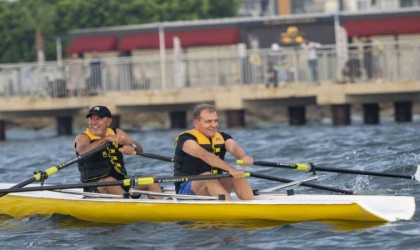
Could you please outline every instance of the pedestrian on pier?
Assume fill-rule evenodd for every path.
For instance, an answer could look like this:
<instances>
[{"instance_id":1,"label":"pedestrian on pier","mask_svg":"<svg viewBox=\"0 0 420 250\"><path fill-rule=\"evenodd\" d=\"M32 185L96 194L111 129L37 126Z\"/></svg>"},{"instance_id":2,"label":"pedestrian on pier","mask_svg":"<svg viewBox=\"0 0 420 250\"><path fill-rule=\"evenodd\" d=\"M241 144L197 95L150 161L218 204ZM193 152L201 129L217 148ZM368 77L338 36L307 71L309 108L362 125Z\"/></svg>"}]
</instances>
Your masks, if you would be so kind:
<instances>
[{"instance_id":1,"label":"pedestrian on pier","mask_svg":"<svg viewBox=\"0 0 420 250\"><path fill-rule=\"evenodd\" d=\"M312 82L319 84L318 70L317 53L317 48L321 48L321 44L316 42L310 41L308 39L304 39L304 41L301 45L305 52L307 57L307 60L310 71Z\"/></svg>"}]
</instances>

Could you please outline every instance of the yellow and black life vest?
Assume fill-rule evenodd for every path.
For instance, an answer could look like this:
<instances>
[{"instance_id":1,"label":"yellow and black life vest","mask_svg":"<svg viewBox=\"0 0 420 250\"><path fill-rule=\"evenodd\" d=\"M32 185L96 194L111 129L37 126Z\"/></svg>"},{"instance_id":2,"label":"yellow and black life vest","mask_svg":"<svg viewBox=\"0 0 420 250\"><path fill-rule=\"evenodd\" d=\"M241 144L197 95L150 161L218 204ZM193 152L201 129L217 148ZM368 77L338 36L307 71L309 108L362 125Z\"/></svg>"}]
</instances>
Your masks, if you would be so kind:
<instances>
[{"instance_id":1,"label":"yellow and black life vest","mask_svg":"<svg viewBox=\"0 0 420 250\"><path fill-rule=\"evenodd\" d=\"M188 175L197 175L208 171L212 171L213 169L211 166L200 159L189 155L177 148L178 144L179 137L185 134L189 134L195 137L197 143L207 151L214 154L223 160L225 156L226 152L225 145L225 137L221 133L217 132L212 138L208 138L196 129L185 131L178 135L175 142L175 154L174 158L175 166L175 176Z\"/></svg>"},{"instance_id":2,"label":"yellow and black life vest","mask_svg":"<svg viewBox=\"0 0 420 250\"><path fill-rule=\"evenodd\" d=\"M114 146L110 146L103 151L97 153L82 162L78 162L78 168L81 175L81 181L84 182L98 179L103 178L109 175L112 167L117 174L124 178L127 173L124 162L123 158L123 154L116 148ZM90 139L91 143L102 138L95 135L88 129L81 134L86 134ZM116 135L116 130L108 127L106 135ZM76 141L74 144L74 148L76 148ZM77 156L79 154L76 152Z\"/></svg>"}]
</instances>

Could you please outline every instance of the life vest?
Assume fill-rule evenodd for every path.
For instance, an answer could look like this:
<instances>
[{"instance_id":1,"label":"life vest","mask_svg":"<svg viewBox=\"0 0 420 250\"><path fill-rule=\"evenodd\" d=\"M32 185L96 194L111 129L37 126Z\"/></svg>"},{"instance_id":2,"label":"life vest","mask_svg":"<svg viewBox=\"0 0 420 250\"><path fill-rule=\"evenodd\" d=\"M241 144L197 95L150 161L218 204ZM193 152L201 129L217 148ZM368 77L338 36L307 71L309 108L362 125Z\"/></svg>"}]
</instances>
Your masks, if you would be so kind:
<instances>
[{"instance_id":1,"label":"life vest","mask_svg":"<svg viewBox=\"0 0 420 250\"><path fill-rule=\"evenodd\" d=\"M174 158L174 166L175 176L188 175L196 175L213 170L212 166L211 166L200 159L189 155L183 152L178 154L176 150ZM223 160L225 156L226 152L225 145L225 139L221 133L217 132L212 138L208 138L196 129L185 131L178 135L175 142L175 149L177 146L179 137L186 133L194 136L198 144L207 151L214 154Z\"/></svg>"},{"instance_id":2,"label":"life vest","mask_svg":"<svg viewBox=\"0 0 420 250\"><path fill-rule=\"evenodd\" d=\"M127 174L123 158L123 154L119 150L113 146L110 146L102 151L97 153L83 161L78 162L78 168L81 175L81 181L84 182L98 179L103 178L109 175L111 168L114 168L115 172L119 174L123 177ZM92 143L97 140L101 139L100 137L95 135L87 128L86 131L82 133L87 135ZM107 136L117 134L115 129L108 128L106 134ZM74 150L76 147L76 141L74 144ZM80 155L77 152L76 150L76 155Z\"/></svg>"}]
</instances>

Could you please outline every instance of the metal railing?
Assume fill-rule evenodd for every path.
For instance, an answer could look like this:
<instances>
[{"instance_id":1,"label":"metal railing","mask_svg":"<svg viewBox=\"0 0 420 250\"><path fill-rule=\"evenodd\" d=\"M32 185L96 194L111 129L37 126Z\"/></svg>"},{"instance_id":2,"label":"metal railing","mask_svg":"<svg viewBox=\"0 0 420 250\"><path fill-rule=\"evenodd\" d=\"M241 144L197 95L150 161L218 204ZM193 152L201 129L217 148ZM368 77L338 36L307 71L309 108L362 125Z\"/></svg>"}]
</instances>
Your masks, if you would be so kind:
<instances>
[{"instance_id":1,"label":"metal railing","mask_svg":"<svg viewBox=\"0 0 420 250\"><path fill-rule=\"evenodd\" d=\"M270 86L279 86L300 83L312 84L317 82L333 84L340 84L360 81L385 82L393 82L420 81L420 44L385 44L379 52L374 50L367 52L363 50L363 44L356 47L350 47L345 55L337 55L335 46L325 46L317 50L317 66L318 80L312 78L306 55L300 47L276 50L264 49L247 51L242 54L233 49L225 51L189 54L167 55L166 60L162 62L159 57L128 57L106 58L92 61L79 59L66 61L60 64L56 62L49 62L41 65L37 63L0 65L0 97L4 98L17 96L24 97L43 97L58 98L72 96L99 95L112 91L152 90L225 86L236 84L264 84ZM166 74L161 73L161 62L165 64ZM162 76L166 76L165 86L162 85Z\"/></svg>"}]
</instances>

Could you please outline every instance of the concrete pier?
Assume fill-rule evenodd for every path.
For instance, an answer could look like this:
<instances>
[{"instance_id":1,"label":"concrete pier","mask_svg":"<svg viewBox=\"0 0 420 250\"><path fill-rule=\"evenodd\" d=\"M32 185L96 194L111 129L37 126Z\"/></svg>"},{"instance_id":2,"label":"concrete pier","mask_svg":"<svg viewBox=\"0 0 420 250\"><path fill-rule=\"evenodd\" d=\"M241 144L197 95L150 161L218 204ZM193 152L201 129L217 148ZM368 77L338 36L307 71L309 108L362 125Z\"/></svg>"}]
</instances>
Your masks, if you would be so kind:
<instances>
[{"instance_id":1,"label":"concrete pier","mask_svg":"<svg viewBox=\"0 0 420 250\"><path fill-rule=\"evenodd\" d=\"M5 132L6 128L5 127L5 122L4 120L0 120L0 141L4 141L6 139Z\"/></svg>"},{"instance_id":2,"label":"concrete pier","mask_svg":"<svg viewBox=\"0 0 420 250\"><path fill-rule=\"evenodd\" d=\"M331 109L332 115L333 125L350 125L351 123L351 105L349 104L341 104L339 105L331 105Z\"/></svg>"},{"instance_id":3,"label":"concrete pier","mask_svg":"<svg viewBox=\"0 0 420 250\"><path fill-rule=\"evenodd\" d=\"M370 124L374 125L379 124L380 121L379 116L379 104L377 103L365 103L367 104L363 104L363 111L364 123L366 124Z\"/></svg>"},{"instance_id":4,"label":"concrete pier","mask_svg":"<svg viewBox=\"0 0 420 250\"><path fill-rule=\"evenodd\" d=\"M306 122L306 118L305 113L306 109L305 106L289 106L288 109L289 126L290 125L304 125Z\"/></svg>"},{"instance_id":5,"label":"concrete pier","mask_svg":"<svg viewBox=\"0 0 420 250\"><path fill-rule=\"evenodd\" d=\"M405 102L396 102L394 103L395 117L395 121L398 122L411 122L412 120L412 102L407 101Z\"/></svg>"},{"instance_id":6,"label":"concrete pier","mask_svg":"<svg viewBox=\"0 0 420 250\"><path fill-rule=\"evenodd\" d=\"M226 110L225 115L226 113L226 119L227 127L231 128L238 127L245 127L245 111L242 109L238 109L240 110Z\"/></svg>"},{"instance_id":7,"label":"concrete pier","mask_svg":"<svg viewBox=\"0 0 420 250\"><path fill-rule=\"evenodd\" d=\"M72 121L73 121L72 117L57 117L56 120L57 134L60 135L71 135L73 131L72 130Z\"/></svg>"},{"instance_id":8,"label":"concrete pier","mask_svg":"<svg viewBox=\"0 0 420 250\"><path fill-rule=\"evenodd\" d=\"M186 111L174 111L169 113L170 119L170 126L172 129L177 128L186 128Z\"/></svg>"},{"instance_id":9,"label":"concrete pier","mask_svg":"<svg viewBox=\"0 0 420 250\"><path fill-rule=\"evenodd\" d=\"M51 117L57 120L57 134L70 134L72 129L72 117L79 117L93 106L99 103L107 103L113 114L130 114L140 112L164 112L169 115L170 128L185 128L187 123L186 116L194 105L200 103L212 103L219 112L220 117L224 111L226 118L227 127L246 127L245 112L252 109L276 108L287 109L290 126L305 124L309 116L304 112L312 105L330 108L333 125L351 125L351 105L362 105L365 124L378 124L380 120L380 113L379 106L383 104L394 103L395 122L403 122L412 121L412 116L415 111L415 105L419 105L420 99L419 91L420 87L420 82L384 82L379 84L368 82L360 82L353 84L326 84L314 85L302 83L288 84L280 88L268 88L263 84L237 84L233 82L221 86L174 89L139 89L127 91L113 91L109 90L95 96L48 98L37 96L16 96L8 98L0 98L0 140L5 140L5 121L23 118L36 118ZM113 120L119 127L120 119L114 116Z\"/></svg>"}]
</instances>

